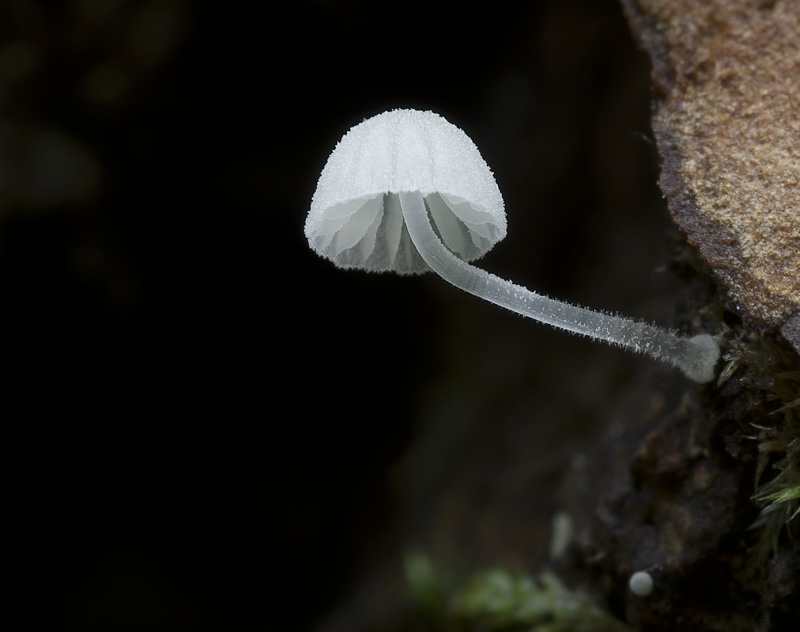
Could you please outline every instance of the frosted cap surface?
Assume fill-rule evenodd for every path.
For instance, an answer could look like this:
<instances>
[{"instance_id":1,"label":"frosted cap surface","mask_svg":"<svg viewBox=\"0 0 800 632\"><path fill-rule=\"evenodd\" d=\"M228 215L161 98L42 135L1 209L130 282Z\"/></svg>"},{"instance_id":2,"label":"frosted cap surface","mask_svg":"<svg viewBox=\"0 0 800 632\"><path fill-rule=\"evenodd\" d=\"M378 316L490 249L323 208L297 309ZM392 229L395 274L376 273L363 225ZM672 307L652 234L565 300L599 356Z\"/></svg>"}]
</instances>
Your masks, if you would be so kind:
<instances>
[{"instance_id":1,"label":"frosted cap surface","mask_svg":"<svg viewBox=\"0 0 800 632\"><path fill-rule=\"evenodd\" d=\"M407 273L422 272L428 269L406 231L397 192L416 191L423 196L435 228L448 248L463 259L469 261L480 257L506 235L506 221L503 200L491 171L472 141L464 132L436 113L414 110L393 110L368 119L350 129L333 150L319 178L305 226L305 233L311 248L340 267Z\"/></svg>"}]
</instances>

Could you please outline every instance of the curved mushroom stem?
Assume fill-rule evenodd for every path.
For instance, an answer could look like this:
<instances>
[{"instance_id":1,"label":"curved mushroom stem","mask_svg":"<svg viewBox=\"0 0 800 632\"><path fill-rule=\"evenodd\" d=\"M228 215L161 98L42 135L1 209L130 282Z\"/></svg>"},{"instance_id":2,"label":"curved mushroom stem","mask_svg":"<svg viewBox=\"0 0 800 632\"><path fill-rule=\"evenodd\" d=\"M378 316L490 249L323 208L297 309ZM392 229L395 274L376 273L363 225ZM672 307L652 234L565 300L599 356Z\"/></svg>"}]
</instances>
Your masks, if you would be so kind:
<instances>
[{"instance_id":1,"label":"curved mushroom stem","mask_svg":"<svg viewBox=\"0 0 800 632\"><path fill-rule=\"evenodd\" d=\"M553 326L614 344L668 363L679 369L689 378L699 383L709 382L714 376L714 368L719 357L719 347L709 334L685 337L650 324L586 309L558 301L536 293L477 268L458 258L445 247L432 228L422 195L418 192L401 192L399 197L408 232L418 251L430 268L454 286L507 309Z\"/></svg>"}]
</instances>

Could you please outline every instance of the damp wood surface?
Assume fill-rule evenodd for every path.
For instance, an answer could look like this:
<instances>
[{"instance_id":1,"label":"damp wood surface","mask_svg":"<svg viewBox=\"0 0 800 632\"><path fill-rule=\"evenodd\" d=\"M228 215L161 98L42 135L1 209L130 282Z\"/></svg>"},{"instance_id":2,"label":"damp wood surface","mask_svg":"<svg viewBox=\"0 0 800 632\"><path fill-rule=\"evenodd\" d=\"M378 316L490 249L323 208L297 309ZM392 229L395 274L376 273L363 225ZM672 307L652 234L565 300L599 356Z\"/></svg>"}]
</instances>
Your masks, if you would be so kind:
<instances>
[{"instance_id":1,"label":"damp wood surface","mask_svg":"<svg viewBox=\"0 0 800 632\"><path fill-rule=\"evenodd\" d=\"M683 0L626 0L622 1L635 36L651 58L654 96L653 127L662 163L660 183L673 219L700 253L733 306L748 323L763 332L779 334L800 351L800 81L800 3L792 1L769 2L718 0L700 3Z\"/></svg>"}]
</instances>

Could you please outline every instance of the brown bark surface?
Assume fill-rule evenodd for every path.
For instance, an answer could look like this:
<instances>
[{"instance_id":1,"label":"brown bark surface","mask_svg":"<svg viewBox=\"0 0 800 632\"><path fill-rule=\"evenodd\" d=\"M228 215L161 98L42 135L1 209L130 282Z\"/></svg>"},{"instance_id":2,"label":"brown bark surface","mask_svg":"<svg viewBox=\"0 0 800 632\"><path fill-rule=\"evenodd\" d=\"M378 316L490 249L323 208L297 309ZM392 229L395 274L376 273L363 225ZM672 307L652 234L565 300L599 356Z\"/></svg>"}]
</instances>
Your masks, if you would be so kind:
<instances>
[{"instance_id":1,"label":"brown bark surface","mask_svg":"<svg viewBox=\"0 0 800 632\"><path fill-rule=\"evenodd\" d=\"M661 186L673 218L695 246L734 306L751 326L782 335L796 350L800 350L800 80L800 3L793 0L771 1L714 0L706 3L687 0L622 0L634 34L651 57L654 92L653 128L662 161Z\"/></svg>"}]
</instances>

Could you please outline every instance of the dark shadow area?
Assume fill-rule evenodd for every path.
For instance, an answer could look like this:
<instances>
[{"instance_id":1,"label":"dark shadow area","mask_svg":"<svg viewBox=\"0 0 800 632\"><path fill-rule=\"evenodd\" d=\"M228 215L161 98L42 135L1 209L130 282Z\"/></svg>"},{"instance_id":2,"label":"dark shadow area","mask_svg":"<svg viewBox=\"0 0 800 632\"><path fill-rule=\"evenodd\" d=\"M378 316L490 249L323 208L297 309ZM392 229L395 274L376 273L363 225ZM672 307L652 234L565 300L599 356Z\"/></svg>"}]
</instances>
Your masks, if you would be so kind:
<instances>
[{"instance_id":1,"label":"dark shadow area","mask_svg":"<svg viewBox=\"0 0 800 632\"><path fill-rule=\"evenodd\" d=\"M457 434L474 420L483 430L465 434L480 445L547 454L551 478L571 452L570 440L586 443L598 398L618 396L647 361L543 328L459 294L436 279L343 272L312 254L302 228L318 174L340 135L364 118L395 106L435 110L469 133L496 175L509 216L509 237L482 263L488 270L566 300L670 324L672 280L655 269L665 264L667 220L656 185L656 159L648 134L648 62L631 41L618 4L586 0L486 4L325 0L278 3L167 2L53 3L12 0L0 7L0 294L4 340L3 416L12 463L12 525L26 559L17 578L26 599L26 630L306 630L348 596L374 560L396 555L397 532L425 520L408 518L412 485L396 465L433 418ZM550 516L546 505L519 509L517 527ZM491 458L476 458L472 477L495 470ZM511 537L499 559L521 542Z\"/></svg>"}]
</instances>

